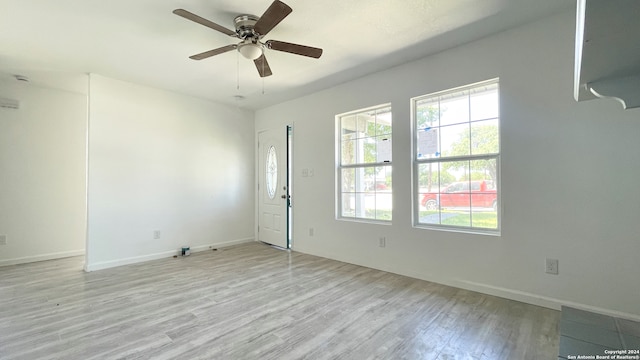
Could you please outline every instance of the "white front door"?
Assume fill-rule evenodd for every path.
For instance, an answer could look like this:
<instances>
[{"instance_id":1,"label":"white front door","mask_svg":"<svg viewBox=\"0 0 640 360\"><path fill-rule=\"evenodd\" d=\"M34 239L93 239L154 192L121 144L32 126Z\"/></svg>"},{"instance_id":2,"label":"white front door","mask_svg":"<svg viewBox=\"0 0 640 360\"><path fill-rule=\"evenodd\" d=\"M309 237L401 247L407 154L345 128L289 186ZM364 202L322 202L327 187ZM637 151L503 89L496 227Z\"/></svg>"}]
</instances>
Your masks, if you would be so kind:
<instances>
[{"instance_id":1,"label":"white front door","mask_svg":"<svg viewBox=\"0 0 640 360\"><path fill-rule=\"evenodd\" d=\"M259 197L258 212L258 240L267 243L285 248L288 248L287 216L288 204L286 142L287 136L286 129L275 129L259 133L258 143L259 153L259 176L258 193Z\"/></svg>"}]
</instances>

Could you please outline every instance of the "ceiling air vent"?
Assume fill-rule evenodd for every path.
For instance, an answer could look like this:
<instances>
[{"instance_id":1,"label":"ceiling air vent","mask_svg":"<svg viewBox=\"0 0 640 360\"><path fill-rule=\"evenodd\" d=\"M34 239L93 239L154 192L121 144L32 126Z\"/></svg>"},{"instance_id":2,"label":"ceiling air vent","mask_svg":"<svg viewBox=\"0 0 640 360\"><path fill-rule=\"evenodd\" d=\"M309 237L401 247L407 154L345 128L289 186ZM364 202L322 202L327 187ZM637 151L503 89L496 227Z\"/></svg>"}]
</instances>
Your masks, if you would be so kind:
<instances>
[{"instance_id":1,"label":"ceiling air vent","mask_svg":"<svg viewBox=\"0 0 640 360\"><path fill-rule=\"evenodd\" d=\"M20 102L17 100L5 98L0 97L0 108L17 109L19 109L20 105Z\"/></svg>"}]
</instances>

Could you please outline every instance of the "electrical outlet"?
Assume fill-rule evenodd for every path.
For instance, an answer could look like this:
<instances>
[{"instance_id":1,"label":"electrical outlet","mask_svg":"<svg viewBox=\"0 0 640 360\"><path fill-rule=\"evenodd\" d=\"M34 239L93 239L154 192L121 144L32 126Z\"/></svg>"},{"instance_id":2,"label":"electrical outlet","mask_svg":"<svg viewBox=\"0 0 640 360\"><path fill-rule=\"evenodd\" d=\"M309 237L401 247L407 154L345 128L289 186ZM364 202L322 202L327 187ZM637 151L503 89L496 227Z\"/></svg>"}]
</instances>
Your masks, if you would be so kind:
<instances>
[{"instance_id":1,"label":"electrical outlet","mask_svg":"<svg viewBox=\"0 0 640 360\"><path fill-rule=\"evenodd\" d=\"M5 235L0 235L0 246L7 245L7 236Z\"/></svg>"},{"instance_id":2,"label":"electrical outlet","mask_svg":"<svg viewBox=\"0 0 640 360\"><path fill-rule=\"evenodd\" d=\"M161 235L161 234L160 230L155 230L153 233L154 240L155 239L160 239Z\"/></svg>"},{"instance_id":3,"label":"electrical outlet","mask_svg":"<svg viewBox=\"0 0 640 360\"><path fill-rule=\"evenodd\" d=\"M545 272L549 274L558 275L559 273L559 261L556 259L552 259L546 258L546 263Z\"/></svg>"},{"instance_id":4,"label":"electrical outlet","mask_svg":"<svg viewBox=\"0 0 640 360\"><path fill-rule=\"evenodd\" d=\"M386 247L386 237L380 237L379 240L379 247L383 248Z\"/></svg>"},{"instance_id":5,"label":"electrical outlet","mask_svg":"<svg viewBox=\"0 0 640 360\"><path fill-rule=\"evenodd\" d=\"M314 228L309 228L309 231L308 232L310 237L314 236Z\"/></svg>"}]
</instances>

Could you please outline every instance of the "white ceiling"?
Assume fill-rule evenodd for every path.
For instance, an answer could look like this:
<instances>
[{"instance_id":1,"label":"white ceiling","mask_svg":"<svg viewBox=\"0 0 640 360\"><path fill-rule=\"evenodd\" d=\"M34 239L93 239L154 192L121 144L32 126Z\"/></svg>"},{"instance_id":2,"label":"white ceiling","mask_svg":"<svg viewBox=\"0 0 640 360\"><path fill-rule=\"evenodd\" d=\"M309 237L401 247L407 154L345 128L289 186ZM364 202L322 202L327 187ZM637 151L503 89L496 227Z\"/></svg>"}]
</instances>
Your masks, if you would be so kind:
<instances>
[{"instance_id":1,"label":"white ceiling","mask_svg":"<svg viewBox=\"0 0 640 360\"><path fill-rule=\"evenodd\" d=\"M0 0L0 79L10 80L14 74L27 75L34 83L86 92L86 78L81 74L92 73L178 92L251 109L258 109L341 83L459 45L575 6L574 0L324 0L320 1L284 0L294 11L262 40L273 39L323 48L324 52L320 60L269 50L265 53L274 74L262 80L251 61L243 58L234 51L199 61L188 59L191 55L239 41L173 14L174 9L183 8L233 30L233 18L239 14L262 15L272 0L55 0Z\"/></svg>"}]
</instances>

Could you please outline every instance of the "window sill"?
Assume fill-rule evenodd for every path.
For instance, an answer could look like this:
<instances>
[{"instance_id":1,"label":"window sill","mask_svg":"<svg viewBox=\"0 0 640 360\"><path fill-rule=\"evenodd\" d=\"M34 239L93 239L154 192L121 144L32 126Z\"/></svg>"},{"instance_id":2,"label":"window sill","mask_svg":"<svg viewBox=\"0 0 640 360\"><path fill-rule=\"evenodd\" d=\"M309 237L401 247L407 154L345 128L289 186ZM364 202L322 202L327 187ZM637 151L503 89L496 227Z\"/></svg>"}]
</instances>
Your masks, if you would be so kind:
<instances>
[{"instance_id":1,"label":"window sill","mask_svg":"<svg viewBox=\"0 0 640 360\"><path fill-rule=\"evenodd\" d=\"M379 220L373 219L353 218L341 217L337 217L336 220L357 223L375 224L380 225L392 225L392 221L390 220Z\"/></svg>"},{"instance_id":2,"label":"window sill","mask_svg":"<svg viewBox=\"0 0 640 360\"><path fill-rule=\"evenodd\" d=\"M447 232L467 234L476 235L484 235L496 237L501 237L501 230L499 229L494 230L490 229L485 229L469 228L440 225L416 224L412 228L427 230L431 230Z\"/></svg>"}]
</instances>

